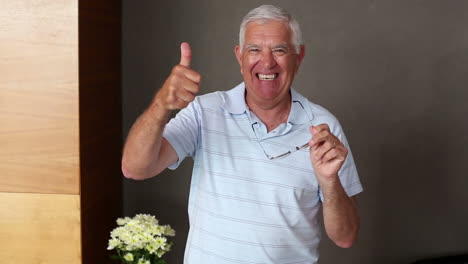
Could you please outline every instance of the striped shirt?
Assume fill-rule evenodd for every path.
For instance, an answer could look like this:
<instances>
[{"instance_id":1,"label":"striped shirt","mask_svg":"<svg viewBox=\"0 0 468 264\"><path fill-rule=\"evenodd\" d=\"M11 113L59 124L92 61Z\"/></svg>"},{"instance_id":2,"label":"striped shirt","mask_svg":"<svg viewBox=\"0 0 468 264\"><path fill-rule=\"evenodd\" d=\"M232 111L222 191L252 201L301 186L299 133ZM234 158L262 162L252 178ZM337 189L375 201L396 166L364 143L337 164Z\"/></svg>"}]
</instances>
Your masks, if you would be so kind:
<instances>
[{"instance_id":1,"label":"striped shirt","mask_svg":"<svg viewBox=\"0 0 468 264\"><path fill-rule=\"evenodd\" d=\"M337 119L325 109L309 101L291 88L291 97L292 103L288 121L269 132L259 118L247 108L245 101L245 87L243 82L232 90L215 92L196 97L194 101L167 124L163 135L177 152L178 161L168 168L175 169L188 156L193 157L194 163L189 200L189 218L190 228L185 253L184 264L261 264L268 263L283 264L316 263L318 258L317 248L321 237L318 215L323 198L310 161L308 148L294 152L287 156L271 160L265 155L276 156L308 143L311 137L309 126L325 123L329 125L331 131L349 148L346 138ZM340 181L349 197L363 191L350 150L348 156L339 172Z\"/></svg>"}]
</instances>

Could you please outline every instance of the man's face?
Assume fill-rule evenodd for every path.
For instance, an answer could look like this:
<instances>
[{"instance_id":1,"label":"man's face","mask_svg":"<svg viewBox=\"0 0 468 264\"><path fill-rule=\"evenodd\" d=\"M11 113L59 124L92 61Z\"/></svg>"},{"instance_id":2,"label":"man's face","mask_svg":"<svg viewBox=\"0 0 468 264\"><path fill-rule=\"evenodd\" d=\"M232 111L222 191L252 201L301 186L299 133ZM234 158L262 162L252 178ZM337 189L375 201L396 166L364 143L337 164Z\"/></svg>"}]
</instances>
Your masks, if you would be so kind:
<instances>
[{"instance_id":1,"label":"man's face","mask_svg":"<svg viewBox=\"0 0 468 264\"><path fill-rule=\"evenodd\" d=\"M291 31L286 23L272 20L262 24L254 22L247 23L244 39L244 47L236 46L235 53L241 68L241 72L243 76L247 91L247 103L253 102L266 107L273 107L284 101L289 99L289 90L295 75L298 70L304 55L304 49L301 45L301 50L299 54L296 53L295 48L291 40Z\"/></svg>"}]
</instances>

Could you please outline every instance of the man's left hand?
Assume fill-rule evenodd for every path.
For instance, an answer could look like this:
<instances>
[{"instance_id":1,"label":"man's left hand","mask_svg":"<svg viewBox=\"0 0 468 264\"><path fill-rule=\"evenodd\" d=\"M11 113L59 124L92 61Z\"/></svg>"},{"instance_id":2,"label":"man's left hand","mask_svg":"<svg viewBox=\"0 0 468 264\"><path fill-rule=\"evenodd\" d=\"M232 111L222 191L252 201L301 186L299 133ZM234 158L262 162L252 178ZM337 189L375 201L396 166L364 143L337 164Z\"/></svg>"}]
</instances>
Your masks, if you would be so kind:
<instances>
[{"instance_id":1,"label":"man's left hand","mask_svg":"<svg viewBox=\"0 0 468 264\"><path fill-rule=\"evenodd\" d=\"M310 158L317 177L321 180L335 180L339 170L347 157L348 151L344 145L336 136L332 134L327 124L323 124L316 126L311 126L310 131L312 135L312 139L309 141L310 151Z\"/></svg>"}]
</instances>

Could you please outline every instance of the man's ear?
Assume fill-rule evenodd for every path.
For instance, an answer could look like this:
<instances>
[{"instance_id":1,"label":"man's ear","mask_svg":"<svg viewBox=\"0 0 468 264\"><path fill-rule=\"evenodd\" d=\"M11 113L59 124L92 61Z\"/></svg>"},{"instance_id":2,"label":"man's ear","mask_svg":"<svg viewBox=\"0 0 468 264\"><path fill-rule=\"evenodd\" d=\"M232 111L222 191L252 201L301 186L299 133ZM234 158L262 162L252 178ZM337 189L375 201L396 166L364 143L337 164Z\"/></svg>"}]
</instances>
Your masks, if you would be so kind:
<instances>
[{"instance_id":1,"label":"man's ear","mask_svg":"<svg viewBox=\"0 0 468 264\"><path fill-rule=\"evenodd\" d=\"M234 52L238 62L240 66L240 72L243 73L242 70L242 60L241 47L238 45L236 45L234 49Z\"/></svg>"},{"instance_id":2,"label":"man's ear","mask_svg":"<svg viewBox=\"0 0 468 264\"><path fill-rule=\"evenodd\" d=\"M305 47L304 45L300 45L300 49L299 53L297 57L296 68L295 72L297 73L302 62L305 55Z\"/></svg>"}]
</instances>

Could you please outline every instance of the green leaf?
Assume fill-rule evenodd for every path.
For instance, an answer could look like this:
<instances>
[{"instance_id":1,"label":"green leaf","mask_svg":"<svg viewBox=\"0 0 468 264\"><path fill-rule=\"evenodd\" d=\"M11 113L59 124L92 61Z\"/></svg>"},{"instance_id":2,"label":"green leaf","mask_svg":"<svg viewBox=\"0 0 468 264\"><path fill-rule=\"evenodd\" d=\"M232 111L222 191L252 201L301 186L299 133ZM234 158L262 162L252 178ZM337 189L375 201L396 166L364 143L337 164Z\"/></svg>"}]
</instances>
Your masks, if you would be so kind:
<instances>
[{"instance_id":1,"label":"green leaf","mask_svg":"<svg viewBox=\"0 0 468 264\"><path fill-rule=\"evenodd\" d=\"M166 261L164 259L160 259L154 264L166 264Z\"/></svg>"},{"instance_id":2,"label":"green leaf","mask_svg":"<svg viewBox=\"0 0 468 264\"><path fill-rule=\"evenodd\" d=\"M115 255L111 255L108 257L112 260L116 261L120 261L121 259L122 258L118 255L117 255L113 254Z\"/></svg>"}]
</instances>

